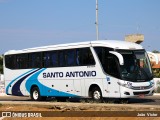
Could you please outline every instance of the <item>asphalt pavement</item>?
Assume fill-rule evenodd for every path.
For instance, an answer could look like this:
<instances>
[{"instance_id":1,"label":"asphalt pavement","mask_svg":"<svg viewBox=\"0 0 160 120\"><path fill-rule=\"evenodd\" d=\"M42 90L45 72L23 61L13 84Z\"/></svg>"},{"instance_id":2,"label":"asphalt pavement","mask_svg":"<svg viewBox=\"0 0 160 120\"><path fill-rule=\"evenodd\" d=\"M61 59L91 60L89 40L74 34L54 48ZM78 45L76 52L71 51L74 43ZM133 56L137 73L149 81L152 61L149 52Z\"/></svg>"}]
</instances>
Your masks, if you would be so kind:
<instances>
[{"instance_id":1,"label":"asphalt pavement","mask_svg":"<svg viewBox=\"0 0 160 120\"><path fill-rule=\"evenodd\" d=\"M153 96L147 96L143 98L135 98L129 99L129 100L127 104L133 104L148 105L156 105L154 106L160 105L160 95L155 95ZM29 103L34 101L31 101L30 97L26 97L10 96L0 96L0 103L12 103L10 104L18 103L22 104L23 103ZM91 101L87 99L83 99L71 98L72 99L68 99L67 102L74 103L82 102L85 103L85 102L88 103L88 101ZM119 99L105 99L104 103L105 102L108 103L106 102L117 104L119 104ZM48 103L53 102L51 103L56 102L58 102L53 98L49 98L46 100L42 102L46 103L44 102Z\"/></svg>"}]
</instances>

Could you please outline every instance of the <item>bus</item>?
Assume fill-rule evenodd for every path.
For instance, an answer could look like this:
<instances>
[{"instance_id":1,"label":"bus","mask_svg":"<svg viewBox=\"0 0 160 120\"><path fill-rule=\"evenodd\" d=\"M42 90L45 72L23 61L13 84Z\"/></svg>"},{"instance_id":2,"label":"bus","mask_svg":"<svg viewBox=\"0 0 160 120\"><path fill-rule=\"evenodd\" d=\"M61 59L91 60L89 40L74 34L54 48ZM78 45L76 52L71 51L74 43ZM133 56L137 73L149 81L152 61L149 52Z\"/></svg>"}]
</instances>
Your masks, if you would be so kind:
<instances>
[{"instance_id":1,"label":"bus","mask_svg":"<svg viewBox=\"0 0 160 120\"><path fill-rule=\"evenodd\" d=\"M66 44L54 45L32 48L20 50L10 50L4 54L4 66L5 88L7 95L22 96L30 96L32 100L37 101L43 100L47 97L64 98L79 98L86 97L91 98L99 101L105 98L116 98L125 99L137 97L142 96L149 96L153 95L154 91L154 84L152 71L149 59L147 53L140 44L133 43L124 41L108 40L101 40L97 41L92 41Z\"/></svg>"}]
</instances>

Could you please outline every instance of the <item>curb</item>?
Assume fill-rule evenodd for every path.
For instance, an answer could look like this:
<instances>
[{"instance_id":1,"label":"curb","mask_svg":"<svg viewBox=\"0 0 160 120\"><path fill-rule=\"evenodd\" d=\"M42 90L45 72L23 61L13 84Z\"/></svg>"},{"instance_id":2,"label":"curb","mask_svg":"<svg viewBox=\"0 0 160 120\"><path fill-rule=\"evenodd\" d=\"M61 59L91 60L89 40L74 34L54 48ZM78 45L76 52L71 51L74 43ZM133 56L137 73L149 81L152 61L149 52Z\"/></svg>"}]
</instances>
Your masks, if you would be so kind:
<instances>
[{"instance_id":1,"label":"curb","mask_svg":"<svg viewBox=\"0 0 160 120\"><path fill-rule=\"evenodd\" d=\"M152 95L159 96L160 96L160 93L155 93Z\"/></svg>"},{"instance_id":2,"label":"curb","mask_svg":"<svg viewBox=\"0 0 160 120\"><path fill-rule=\"evenodd\" d=\"M6 96L8 95L4 93L0 93L0 96Z\"/></svg>"}]
</instances>

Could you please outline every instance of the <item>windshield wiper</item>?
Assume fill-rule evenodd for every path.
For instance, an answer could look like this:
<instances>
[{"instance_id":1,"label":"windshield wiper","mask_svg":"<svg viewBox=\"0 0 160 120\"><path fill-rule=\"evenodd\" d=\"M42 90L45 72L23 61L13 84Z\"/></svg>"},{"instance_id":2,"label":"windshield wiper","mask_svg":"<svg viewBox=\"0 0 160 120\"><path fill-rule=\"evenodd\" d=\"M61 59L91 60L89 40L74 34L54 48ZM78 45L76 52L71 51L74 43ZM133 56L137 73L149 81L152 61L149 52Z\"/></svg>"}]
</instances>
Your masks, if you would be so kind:
<instances>
[{"instance_id":1,"label":"windshield wiper","mask_svg":"<svg viewBox=\"0 0 160 120\"><path fill-rule=\"evenodd\" d=\"M126 80L131 81L135 81L136 79L134 73L130 74L132 73L127 73L127 75L124 75L123 73L122 78L124 78Z\"/></svg>"}]
</instances>

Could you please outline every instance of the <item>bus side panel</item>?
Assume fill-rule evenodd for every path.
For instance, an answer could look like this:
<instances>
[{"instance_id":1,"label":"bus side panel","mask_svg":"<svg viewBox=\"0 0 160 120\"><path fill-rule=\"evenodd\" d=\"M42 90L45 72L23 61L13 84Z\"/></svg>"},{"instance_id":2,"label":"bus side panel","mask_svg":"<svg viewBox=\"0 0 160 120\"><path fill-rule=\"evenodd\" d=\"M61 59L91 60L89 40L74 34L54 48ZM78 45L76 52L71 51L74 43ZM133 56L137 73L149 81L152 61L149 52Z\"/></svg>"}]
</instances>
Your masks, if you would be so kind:
<instances>
[{"instance_id":1,"label":"bus side panel","mask_svg":"<svg viewBox=\"0 0 160 120\"><path fill-rule=\"evenodd\" d=\"M30 92L31 88L33 85L38 87L40 91L41 96L66 96L70 97L71 96L75 96L72 94L73 90L73 80L64 80L66 79L61 80L45 79L41 76L43 76L43 72L47 69L45 68L44 68L40 70L33 75L29 78L28 79L26 82L26 87L28 92Z\"/></svg>"},{"instance_id":2,"label":"bus side panel","mask_svg":"<svg viewBox=\"0 0 160 120\"><path fill-rule=\"evenodd\" d=\"M6 68L4 69L5 79L5 86L6 94L21 96L23 96L26 94L23 94L25 90L25 87L21 89L20 87L22 82L27 78L27 76L33 72L33 70L11 70ZM23 92L23 93L21 92L22 90Z\"/></svg>"},{"instance_id":3,"label":"bus side panel","mask_svg":"<svg viewBox=\"0 0 160 120\"><path fill-rule=\"evenodd\" d=\"M103 79L102 81L104 82L102 82L103 86L102 96L105 97L109 97L108 88L108 83L107 79Z\"/></svg>"},{"instance_id":4,"label":"bus side panel","mask_svg":"<svg viewBox=\"0 0 160 120\"><path fill-rule=\"evenodd\" d=\"M11 80L5 80L5 88L6 94L11 95L12 93L12 89L9 84L11 83Z\"/></svg>"},{"instance_id":5,"label":"bus side panel","mask_svg":"<svg viewBox=\"0 0 160 120\"><path fill-rule=\"evenodd\" d=\"M87 96L85 95L89 96L86 94L86 92L85 79L81 79L81 96ZM75 87L76 87L76 86L75 85Z\"/></svg>"},{"instance_id":6,"label":"bus side panel","mask_svg":"<svg viewBox=\"0 0 160 120\"><path fill-rule=\"evenodd\" d=\"M96 69L95 67L91 67L82 66L78 67L73 67L55 68L48 68L40 74L38 78L39 82L45 86L45 90L44 88L45 93L43 94L42 95L55 96L64 96L75 97L88 96L88 91L86 91L86 80L93 81L97 78L94 74L92 77L90 70L91 71L96 71ZM86 74L82 74L83 72L87 72L88 70L90 73L88 76ZM58 73L63 73L63 75L62 76L58 76ZM56 73L57 73L55 76L53 75ZM97 73L95 74L98 74L98 70ZM78 73L81 72L81 74ZM43 91L41 92L43 93Z\"/></svg>"},{"instance_id":7,"label":"bus side panel","mask_svg":"<svg viewBox=\"0 0 160 120\"><path fill-rule=\"evenodd\" d=\"M59 96L64 97L70 97L74 96L73 93L74 95L73 82L72 78L71 80L55 80L51 79L49 80L40 80L40 83L44 85L44 91L41 91L42 95L42 96L46 96L46 95L48 96L61 97Z\"/></svg>"},{"instance_id":8,"label":"bus side panel","mask_svg":"<svg viewBox=\"0 0 160 120\"><path fill-rule=\"evenodd\" d=\"M81 79L76 79L74 80L73 81L73 93L78 96L81 96L81 91L82 93L81 89L82 91L81 86L82 88L81 83Z\"/></svg>"}]
</instances>

